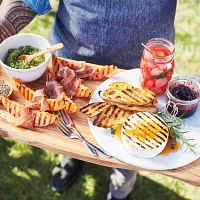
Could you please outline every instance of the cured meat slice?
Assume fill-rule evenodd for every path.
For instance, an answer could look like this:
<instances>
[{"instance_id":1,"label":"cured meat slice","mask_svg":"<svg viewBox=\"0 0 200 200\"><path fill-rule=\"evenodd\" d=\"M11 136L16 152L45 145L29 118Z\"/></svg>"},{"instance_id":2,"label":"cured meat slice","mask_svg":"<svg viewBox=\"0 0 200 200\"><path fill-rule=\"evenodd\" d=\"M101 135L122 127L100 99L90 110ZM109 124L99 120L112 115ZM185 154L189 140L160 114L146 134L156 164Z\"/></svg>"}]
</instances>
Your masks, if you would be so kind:
<instances>
[{"instance_id":1,"label":"cured meat slice","mask_svg":"<svg viewBox=\"0 0 200 200\"><path fill-rule=\"evenodd\" d=\"M90 66L84 61L75 61L71 64L70 68L74 70L75 74L76 77L79 78L84 78L89 76L93 74L95 70L95 67L91 66Z\"/></svg>"},{"instance_id":2,"label":"cured meat slice","mask_svg":"<svg viewBox=\"0 0 200 200\"><path fill-rule=\"evenodd\" d=\"M81 78L83 78L89 80L98 80L108 76L115 70L117 69L117 66L113 65L100 65L88 63L84 61L78 61L64 58L58 57L56 58L54 55L54 62L52 67L54 72L56 73L58 70L58 69L64 67L62 66L67 66L75 71L76 77ZM82 67L83 68L85 73L83 75L83 72L78 72L78 69ZM79 73L81 74L78 74Z\"/></svg>"},{"instance_id":3,"label":"cured meat slice","mask_svg":"<svg viewBox=\"0 0 200 200\"><path fill-rule=\"evenodd\" d=\"M24 106L20 104L5 97L1 96L0 95L0 100L2 103L6 108L8 112L16 118L16 122L14 124L15 126L19 126L30 129L33 129L33 126L46 126L52 124L57 119L57 115L52 114L47 112L42 112L38 110L34 110L30 108Z\"/></svg>"},{"instance_id":4,"label":"cured meat slice","mask_svg":"<svg viewBox=\"0 0 200 200\"><path fill-rule=\"evenodd\" d=\"M37 89L34 93L32 100L33 102L37 102L40 106L40 111L45 111L50 109L49 107L48 98L46 96L44 88L38 90Z\"/></svg>"},{"instance_id":5,"label":"cured meat slice","mask_svg":"<svg viewBox=\"0 0 200 200\"><path fill-rule=\"evenodd\" d=\"M75 76L75 72L71 69L67 67L64 67L60 69L59 70L56 74L56 80L64 87L71 81L72 81Z\"/></svg>"},{"instance_id":6,"label":"cured meat slice","mask_svg":"<svg viewBox=\"0 0 200 200\"><path fill-rule=\"evenodd\" d=\"M64 95L65 95L64 91L63 86L58 83L58 82L54 80L52 81L47 81L46 84L46 89L48 97L52 98L53 99L63 99Z\"/></svg>"},{"instance_id":7,"label":"cured meat slice","mask_svg":"<svg viewBox=\"0 0 200 200\"><path fill-rule=\"evenodd\" d=\"M16 119L15 124L14 122L14 126L16 126L29 129L34 130L35 130L34 126L33 126L36 115L35 113L31 112L32 113L22 115Z\"/></svg>"},{"instance_id":8,"label":"cured meat slice","mask_svg":"<svg viewBox=\"0 0 200 200\"><path fill-rule=\"evenodd\" d=\"M68 84L64 86L64 90L67 96L71 97L75 95L78 88L82 81L81 79L77 78L73 78Z\"/></svg>"}]
</instances>

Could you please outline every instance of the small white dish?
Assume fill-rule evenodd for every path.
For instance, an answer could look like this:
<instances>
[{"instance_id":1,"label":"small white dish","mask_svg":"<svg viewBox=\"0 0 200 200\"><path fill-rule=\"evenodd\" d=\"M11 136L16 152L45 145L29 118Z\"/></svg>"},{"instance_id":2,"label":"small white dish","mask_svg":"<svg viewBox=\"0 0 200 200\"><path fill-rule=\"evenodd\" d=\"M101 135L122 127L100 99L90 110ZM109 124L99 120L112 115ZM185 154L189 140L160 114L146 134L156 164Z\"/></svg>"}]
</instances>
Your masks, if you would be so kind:
<instances>
[{"instance_id":1,"label":"small white dish","mask_svg":"<svg viewBox=\"0 0 200 200\"><path fill-rule=\"evenodd\" d=\"M0 79L0 95L4 96L8 98L10 97L13 91L13 87L11 83L8 81ZM7 90L6 92L5 94L5 90ZM3 89L2 87L3 85Z\"/></svg>"},{"instance_id":2,"label":"small white dish","mask_svg":"<svg viewBox=\"0 0 200 200\"><path fill-rule=\"evenodd\" d=\"M49 61L51 56L51 53L49 53L45 54L45 61L39 65L35 67L28 69L17 69L10 67L5 64L4 63L4 59L5 61L9 49L17 49L22 46L28 46L28 45L39 48L42 50L46 48L50 47L50 43L44 38L38 35L25 33L26 34L18 34L10 37L3 41L0 45L0 65L3 69L6 74L11 78L16 78L25 83L34 81L41 77L44 73L48 66Z\"/></svg>"}]
</instances>

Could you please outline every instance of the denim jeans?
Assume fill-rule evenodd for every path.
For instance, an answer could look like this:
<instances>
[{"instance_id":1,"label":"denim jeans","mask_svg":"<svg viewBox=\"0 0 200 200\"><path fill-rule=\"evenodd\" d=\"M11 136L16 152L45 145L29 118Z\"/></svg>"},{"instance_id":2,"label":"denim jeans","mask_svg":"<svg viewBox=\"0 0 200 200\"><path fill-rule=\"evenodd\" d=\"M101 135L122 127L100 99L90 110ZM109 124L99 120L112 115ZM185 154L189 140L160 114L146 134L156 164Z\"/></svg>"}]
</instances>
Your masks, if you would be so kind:
<instances>
[{"instance_id":1,"label":"denim jeans","mask_svg":"<svg viewBox=\"0 0 200 200\"><path fill-rule=\"evenodd\" d=\"M117 168L113 168L112 171L112 173L110 177L110 182L109 189L113 197L120 199L122 199L124 198L132 191L134 183L135 183L137 174L137 171L131 170L121 169Z\"/></svg>"}]
</instances>

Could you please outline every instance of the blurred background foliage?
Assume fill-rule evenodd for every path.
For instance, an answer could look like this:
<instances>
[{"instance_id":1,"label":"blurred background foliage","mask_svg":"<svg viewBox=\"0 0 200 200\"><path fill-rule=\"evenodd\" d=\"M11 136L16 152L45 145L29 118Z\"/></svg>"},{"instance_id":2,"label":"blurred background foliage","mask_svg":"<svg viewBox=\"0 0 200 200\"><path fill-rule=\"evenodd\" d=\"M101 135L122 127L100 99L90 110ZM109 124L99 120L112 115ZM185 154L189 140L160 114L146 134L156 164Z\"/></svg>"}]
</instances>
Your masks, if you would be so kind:
<instances>
[{"instance_id":1,"label":"blurred background foliage","mask_svg":"<svg viewBox=\"0 0 200 200\"><path fill-rule=\"evenodd\" d=\"M84 163L83 167L79 173L79 177L74 185L69 189L61 193L56 193L51 190L49 182L50 176L53 166L59 162L59 156L55 153L43 150L37 148L20 142L16 142L11 140L0 138L0 200L75 200L104 200L108 191L109 179L111 169L109 168L88 163ZM200 69L199 65L200 61L200 0L179 0L178 3L175 25L176 31L176 73L183 75L192 73L196 73L200 74ZM147 172L139 172L138 177L131 196L131 200L183 200L187 199L196 200L200 200L200 188L159 174ZM32 23L25 28L22 32L26 32L35 33L47 38L57 10L58 0L50 0L53 10L46 15L35 18Z\"/></svg>"}]
</instances>

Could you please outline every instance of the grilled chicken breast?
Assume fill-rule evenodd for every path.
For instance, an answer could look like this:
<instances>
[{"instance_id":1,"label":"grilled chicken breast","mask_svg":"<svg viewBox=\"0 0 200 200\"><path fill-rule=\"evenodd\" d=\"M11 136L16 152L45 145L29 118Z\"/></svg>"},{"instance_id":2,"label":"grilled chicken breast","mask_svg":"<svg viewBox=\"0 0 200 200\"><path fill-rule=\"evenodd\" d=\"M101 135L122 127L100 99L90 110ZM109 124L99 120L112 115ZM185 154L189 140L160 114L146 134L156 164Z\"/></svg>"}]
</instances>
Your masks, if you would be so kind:
<instances>
[{"instance_id":1,"label":"grilled chicken breast","mask_svg":"<svg viewBox=\"0 0 200 200\"><path fill-rule=\"evenodd\" d=\"M165 147L168 140L169 135L169 131L167 126L165 122L157 115L152 113L144 112L139 112L137 113L132 115L128 117L122 126L122 130L121 132L123 145L124 145L126 149L130 154L140 158L149 158L154 157L160 153Z\"/></svg>"}]
</instances>

